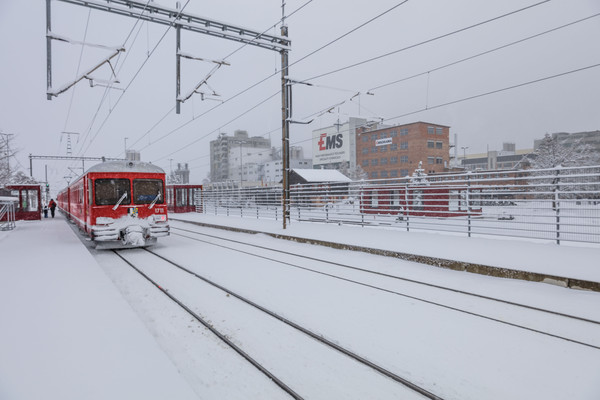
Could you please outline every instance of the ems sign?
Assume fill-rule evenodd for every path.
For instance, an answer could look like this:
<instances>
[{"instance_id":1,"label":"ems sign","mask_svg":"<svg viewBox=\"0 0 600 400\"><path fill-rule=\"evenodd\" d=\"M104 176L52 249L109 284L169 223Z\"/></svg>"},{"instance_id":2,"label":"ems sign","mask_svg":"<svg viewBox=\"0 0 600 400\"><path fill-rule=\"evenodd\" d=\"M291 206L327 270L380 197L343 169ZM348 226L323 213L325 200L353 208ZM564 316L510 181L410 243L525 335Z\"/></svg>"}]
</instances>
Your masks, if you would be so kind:
<instances>
[{"instance_id":1,"label":"ems sign","mask_svg":"<svg viewBox=\"0 0 600 400\"><path fill-rule=\"evenodd\" d=\"M343 144L343 134L329 135L329 137L326 133L322 133L318 142L319 150L320 151L342 148Z\"/></svg>"},{"instance_id":2,"label":"ems sign","mask_svg":"<svg viewBox=\"0 0 600 400\"><path fill-rule=\"evenodd\" d=\"M313 165L319 165L336 163L349 161L349 135L345 132L340 132L336 129L324 129L326 130L313 131Z\"/></svg>"}]
</instances>

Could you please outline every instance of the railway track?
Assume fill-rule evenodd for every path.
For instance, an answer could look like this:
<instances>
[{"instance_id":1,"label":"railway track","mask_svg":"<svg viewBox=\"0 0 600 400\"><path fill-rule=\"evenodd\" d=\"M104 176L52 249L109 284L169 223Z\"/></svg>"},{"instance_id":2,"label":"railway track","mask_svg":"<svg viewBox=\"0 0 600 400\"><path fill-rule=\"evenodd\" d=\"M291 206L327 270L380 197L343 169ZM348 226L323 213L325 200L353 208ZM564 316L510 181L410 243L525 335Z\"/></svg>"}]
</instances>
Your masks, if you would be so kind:
<instances>
[{"instance_id":1,"label":"railway track","mask_svg":"<svg viewBox=\"0 0 600 400\"><path fill-rule=\"evenodd\" d=\"M326 272L287 261L282 261L270 256L265 256L265 251L317 262L366 274L409 283L452 293L462 296L470 297L542 314L558 318L563 318L600 327L600 321L592 319L525 304L468 291L403 277L329 260L325 260L305 255L241 241L233 239L182 228L172 227L172 234L185 238L272 261L291 267L322 275L393 294L439 307L485 319L498 323L583 346L600 351L600 345L573 338L502 319L454 306L449 305L420 296L413 295L396 290L392 290L355 279L350 279L337 274ZM246 250L173 232L173 230L189 233L234 244L234 246L244 246ZM261 251L257 253L247 250L247 248L253 248Z\"/></svg>"},{"instance_id":2,"label":"railway track","mask_svg":"<svg viewBox=\"0 0 600 400\"><path fill-rule=\"evenodd\" d=\"M443 398L431 392L425 388L405 378L400 376L356 353L326 338L321 334L313 331L285 317L218 283L213 281L170 259L145 248L146 253L150 254L168 264L219 290L249 306L269 316L326 347L333 350L373 371L386 377L410 390L420 398L425 398L435 400L443 400ZM244 350L225 334L217 329L208 320L192 310L191 305L185 303L173 294L174 290L165 286L145 272L143 267L134 263L124 255L128 251L112 250L117 256L159 290L209 330L223 342L270 379L291 397L295 399L302 399L304 398Z\"/></svg>"}]
</instances>

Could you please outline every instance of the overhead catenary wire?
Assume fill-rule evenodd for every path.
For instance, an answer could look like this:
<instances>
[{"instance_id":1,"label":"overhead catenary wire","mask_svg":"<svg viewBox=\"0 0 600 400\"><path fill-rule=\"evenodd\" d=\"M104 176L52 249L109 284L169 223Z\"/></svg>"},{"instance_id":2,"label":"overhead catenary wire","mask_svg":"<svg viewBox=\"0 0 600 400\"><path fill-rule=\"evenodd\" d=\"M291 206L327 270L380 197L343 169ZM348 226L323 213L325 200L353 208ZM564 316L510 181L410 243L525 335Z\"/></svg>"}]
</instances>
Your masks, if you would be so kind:
<instances>
[{"instance_id":1,"label":"overhead catenary wire","mask_svg":"<svg viewBox=\"0 0 600 400\"><path fill-rule=\"evenodd\" d=\"M185 127L197 119L200 118L218 108L231 101L278 74L280 71L276 70L275 72L262 80L236 94L197 116L193 116L190 120L180 125L141 149L142 150L146 148L150 145L167 138L181 129ZM131 145L133 146L138 143L149 134L166 118L170 115L175 108L174 106L161 117L157 123L156 123ZM248 45L248 43L245 43L221 59L225 61ZM295 14L315 0L308 0L289 15L288 18ZM273 28L277 26L278 22L271 25L260 34L259 36L266 33Z\"/></svg>"},{"instance_id":2,"label":"overhead catenary wire","mask_svg":"<svg viewBox=\"0 0 600 400\"><path fill-rule=\"evenodd\" d=\"M69 105L67 111L63 128L63 131L67 131L67 127L69 120L75 94L76 86L74 86L70 97ZM83 38L83 42L87 42L86 41L88 30L91 14L92 9L89 9ZM78 76L80 71L83 55L84 47L82 44L81 48L77 67L76 71L75 76ZM62 139L63 135L61 133L59 142L62 143ZM60 143L59 146L60 147Z\"/></svg>"},{"instance_id":3,"label":"overhead catenary wire","mask_svg":"<svg viewBox=\"0 0 600 400\"><path fill-rule=\"evenodd\" d=\"M536 34L517 40L471 56L440 66L420 73L384 84L376 86L365 91L368 93L382 88L387 86L414 78L455 65L510 47L515 45L565 28L591 19L600 16L600 12L590 16L582 18ZM326 86L325 85L309 84L311 86L333 89L343 91L354 92L354 91ZM292 143L292 145L302 143L313 140L313 138L308 139ZM427 109L422 110L414 111L408 114L409 115L424 111ZM194 161L199 158L202 158L202 156L187 161L189 162ZM490 22L499 18L498 17L488 20ZM384 117L381 122L389 120L392 118L386 119ZM303 118L307 118L318 113L318 112L305 117ZM465 101L465 99L455 101L458 102ZM439 105L428 108L438 108ZM300 83L306 83L303 79ZM346 100L351 100L351 98L346 98ZM509 15L513 13L505 14L503 15ZM525 83L522 85L526 85L530 83Z\"/></svg>"},{"instance_id":4,"label":"overhead catenary wire","mask_svg":"<svg viewBox=\"0 0 600 400\"><path fill-rule=\"evenodd\" d=\"M105 89L100 101L94 114L82 139L82 143L77 153L78 155L84 154L83 147L89 135L102 106L107 97L112 85L108 85ZM147 7L151 0L147 0L147 1L140 15L136 20L125 39L121 47L126 48L126 45L140 20L141 16ZM129 56L130 52L126 54L124 60L120 64L121 54L120 52L115 62L115 65L119 65L119 70L117 71L117 75L123 67L126 61ZM134 47L133 46L138 37L140 29L135 37L130 47ZM85 149L89 148L89 146ZM97 135L93 136L96 137Z\"/></svg>"},{"instance_id":5,"label":"overhead catenary wire","mask_svg":"<svg viewBox=\"0 0 600 400\"><path fill-rule=\"evenodd\" d=\"M237 93L223 102L213 107L200 115L194 117L190 120L163 135L153 142L152 144L165 139L194 121L199 118L202 117L217 108L240 96L271 78L281 73L281 69L276 71L258 82ZM371 23L402 5L406 3L409 0L406 0L399 3L374 17L338 37L301 58L301 59L291 63L288 68L298 63L322 50L359 29ZM147 144L143 149L148 148ZM306 4L305 4L299 8L303 8ZM197 143L196 139L193 143ZM149 133L147 132L144 136L145 136ZM299 9L294 12L295 14Z\"/></svg>"},{"instance_id":6,"label":"overhead catenary wire","mask_svg":"<svg viewBox=\"0 0 600 400\"><path fill-rule=\"evenodd\" d=\"M260 102L252 107L243 112L239 114L235 117L219 127L204 135L200 137L180 148L170 153L159 158L154 160L154 163L164 159L194 144L212 134L219 131L219 130L233 122L252 111L260 106L278 95L280 95L281 91L278 91L264 99Z\"/></svg>"},{"instance_id":7,"label":"overhead catenary wire","mask_svg":"<svg viewBox=\"0 0 600 400\"><path fill-rule=\"evenodd\" d=\"M496 47L495 48L466 57L423 72L386 83L368 89L368 92L372 92L382 88L402 82L434 72L483 56L527 41L574 25L600 16L600 12L584 18L582 18L577 20L530 36Z\"/></svg>"},{"instance_id":8,"label":"overhead catenary wire","mask_svg":"<svg viewBox=\"0 0 600 400\"><path fill-rule=\"evenodd\" d=\"M175 22L172 22L167 28L156 44L153 48L148 56L144 60L128 84L124 89L122 94L118 98L115 104L103 121L94 136L90 141L88 145L82 153L84 154L98 135L106 123L108 119L114 110L120 102L129 88L137 78L143 68L147 63L165 37L166 35L173 26ZM187 6L191 0L187 0L184 6L178 11L178 16L182 13ZM136 20L136 25L141 16Z\"/></svg>"},{"instance_id":9,"label":"overhead catenary wire","mask_svg":"<svg viewBox=\"0 0 600 400\"><path fill-rule=\"evenodd\" d=\"M328 75L369 62L403 51L420 46L475 28L521 12L522 12L549 2L551 0L544 0L537 3L523 7L477 23L468 26L412 45L392 52L341 68L337 70L328 72L314 77L302 80L302 82L307 82L316 78ZM402 2L375 17L370 19L365 23L363 23L324 45L312 52L289 65L290 67L308 58L308 56L313 55L334 43L340 39L347 36L350 32L355 32L358 28L363 27L396 8L406 2ZM238 93L226 101L233 99L264 82L281 71L280 70ZM193 122L193 119L158 138L159 141L173 134L177 131ZM222 103L195 118L199 118L225 103ZM180 151L187 147L187 145L179 150ZM196 139L193 143L197 143Z\"/></svg>"},{"instance_id":10,"label":"overhead catenary wire","mask_svg":"<svg viewBox=\"0 0 600 400\"><path fill-rule=\"evenodd\" d=\"M362 65L399 53L411 49L463 32L501 19L533 8L549 2L550 0L544 0L542 1L501 15L500 15L450 32L399 49L374 57L333 70L305 79L304 81L310 81Z\"/></svg>"},{"instance_id":11,"label":"overhead catenary wire","mask_svg":"<svg viewBox=\"0 0 600 400\"><path fill-rule=\"evenodd\" d=\"M443 103L434 105L405 113L389 118L383 118L381 122L387 122L423 112L429 111L435 109L440 108L483 97L526 86L554 79L600 67L600 63L598 63L548 76L512 85L486 92L473 95ZM307 139L291 143L291 145L296 145L316 139L312 137ZM340 133L344 133L349 132L349 129L340 130ZM201 158L199 157L193 160Z\"/></svg>"}]
</instances>

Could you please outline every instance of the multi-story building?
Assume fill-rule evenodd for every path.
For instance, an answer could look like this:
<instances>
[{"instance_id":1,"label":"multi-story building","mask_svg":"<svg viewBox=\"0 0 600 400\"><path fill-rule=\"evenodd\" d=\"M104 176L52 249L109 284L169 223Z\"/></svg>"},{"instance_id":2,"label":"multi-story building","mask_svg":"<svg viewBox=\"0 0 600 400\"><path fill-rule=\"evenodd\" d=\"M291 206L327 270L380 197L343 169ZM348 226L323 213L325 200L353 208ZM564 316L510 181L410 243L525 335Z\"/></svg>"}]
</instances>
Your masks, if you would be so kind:
<instances>
[{"instance_id":1,"label":"multi-story building","mask_svg":"<svg viewBox=\"0 0 600 400\"><path fill-rule=\"evenodd\" d=\"M230 161L230 156L236 154L235 149L239 152L240 146L248 152L262 151L269 152L271 148L271 144L270 139L259 137L249 137L247 131L243 130L236 130L233 136L228 136L224 133L219 135L218 139L214 140L210 142L210 178L212 182L219 182L231 180L240 180L239 159L236 162ZM239 169L234 170L234 166Z\"/></svg>"},{"instance_id":2,"label":"multi-story building","mask_svg":"<svg viewBox=\"0 0 600 400\"><path fill-rule=\"evenodd\" d=\"M523 169L529 167L529 161L527 157L532 151L532 149L527 149L517 150L514 143L503 143L503 149L499 151L489 151L483 154L472 154L467 157L466 156L461 160L462 166L465 170L471 171L482 170L496 170Z\"/></svg>"},{"instance_id":3,"label":"multi-story building","mask_svg":"<svg viewBox=\"0 0 600 400\"><path fill-rule=\"evenodd\" d=\"M282 167L281 150L275 154L275 159L271 161L265 162L262 166L262 175L261 179L264 184L278 184L283 178L283 171ZM312 169L312 160L304 158L303 148L299 146L292 146L290 149L290 169Z\"/></svg>"},{"instance_id":4,"label":"multi-story building","mask_svg":"<svg viewBox=\"0 0 600 400\"><path fill-rule=\"evenodd\" d=\"M422 161L422 168L428 173L436 173L443 172L449 165L449 127L442 125L423 122L416 122L409 124L373 129L365 127L357 129L356 152L357 162L368 175L369 179L404 177L411 174Z\"/></svg>"}]
</instances>

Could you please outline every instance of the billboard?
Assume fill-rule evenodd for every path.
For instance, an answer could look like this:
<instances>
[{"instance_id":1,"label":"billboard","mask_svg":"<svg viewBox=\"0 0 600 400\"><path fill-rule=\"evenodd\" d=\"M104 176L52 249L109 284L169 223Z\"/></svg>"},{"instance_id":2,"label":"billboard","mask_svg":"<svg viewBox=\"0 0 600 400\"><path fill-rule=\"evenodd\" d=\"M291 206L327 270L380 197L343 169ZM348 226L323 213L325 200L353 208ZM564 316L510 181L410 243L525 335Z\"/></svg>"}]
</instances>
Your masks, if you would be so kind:
<instances>
[{"instance_id":1,"label":"billboard","mask_svg":"<svg viewBox=\"0 0 600 400\"><path fill-rule=\"evenodd\" d=\"M339 130L335 127L331 127L313 131L313 144L312 148L313 160L313 166L320 165L347 162L350 160L349 141L350 143L348 129L343 130Z\"/></svg>"}]
</instances>

